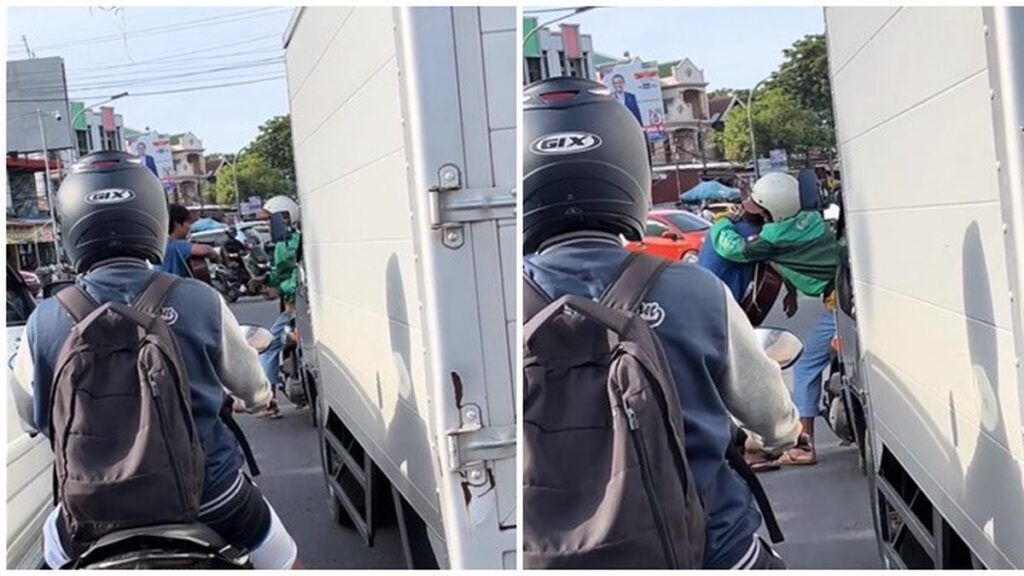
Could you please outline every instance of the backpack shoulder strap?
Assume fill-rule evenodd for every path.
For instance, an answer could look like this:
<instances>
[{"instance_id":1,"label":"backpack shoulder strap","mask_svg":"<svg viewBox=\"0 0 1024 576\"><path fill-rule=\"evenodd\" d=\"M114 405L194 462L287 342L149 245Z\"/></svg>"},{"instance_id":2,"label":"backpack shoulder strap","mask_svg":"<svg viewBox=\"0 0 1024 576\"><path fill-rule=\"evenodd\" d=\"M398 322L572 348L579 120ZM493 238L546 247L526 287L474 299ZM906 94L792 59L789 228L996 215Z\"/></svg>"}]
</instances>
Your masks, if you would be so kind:
<instances>
[{"instance_id":1,"label":"backpack shoulder strap","mask_svg":"<svg viewBox=\"0 0 1024 576\"><path fill-rule=\"evenodd\" d=\"M550 298L531 276L524 271L522 275L524 284L524 297L523 301L524 311L524 318L528 320L537 314L553 301Z\"/></svg>"},{"instance_id":2,"label":"backpack shoulder strap","mask_svg":"<svg viewBox=\"0 0 1024 576\"><path fill-rule=\"evenodd\" d=\"M672 263L668 260L637 252L633 252L629 255L616 279L605 291L600 300L603 305L622 311L633 312L641 302L662 272Z\"/></svg>"},{"instance_id":3,"label":"backpack shoulder strap","mask_svg":"<svg viewBox=\"0 0 1024 576\"><path fill-rule=\"evenodd\" d=\"M156 272L152 276L143 290L132 304L132 308L152 314L159 315L164 302L169 293L177 286L182 278L169 274L160 272Z\"/></svg>"},{"instance_id":4,"label":"backpack shoulder strap","mask_svg":"<svg viewBox=\"0 0 1024 576\"><path fill-rule=\"evenodd\" d=\"M74 285L58 292L55 296L57 300L61 305L70 315L76 324L80 322L100 306L89 295L83 288L77 285Z\"/></svg>"}]
</instances>

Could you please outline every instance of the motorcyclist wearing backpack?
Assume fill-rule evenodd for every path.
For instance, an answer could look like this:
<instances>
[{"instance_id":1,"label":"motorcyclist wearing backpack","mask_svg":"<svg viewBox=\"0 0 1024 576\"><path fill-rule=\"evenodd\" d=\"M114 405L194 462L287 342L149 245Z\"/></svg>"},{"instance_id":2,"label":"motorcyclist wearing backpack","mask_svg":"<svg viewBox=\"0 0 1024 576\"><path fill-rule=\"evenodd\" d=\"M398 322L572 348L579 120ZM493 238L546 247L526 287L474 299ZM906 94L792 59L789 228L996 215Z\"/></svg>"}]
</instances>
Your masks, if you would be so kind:
<instances>
[{"instance_id":1,"label":"motorcyclist wearing backpack","mask_svg":"<svg viewBox=\"0 0 1024 576\"><path fill-rule=\"evenodd\" d=\"M206 285L190 279L174 279L159 311L179 352L186 374L192 421L205 459L200 461L201 494L198 499L198 521L210 527L231 545L249 550L254 567L280 569L298 566L297 546L261 492L242 471L243 455L238 442L218 416L225 404L225 389L238 398L249 412L264 409L272 397L270 387L238 323L218 293ZM75 164L59 190L56 212L61 229L62 249L78 273L77 284L95 304L116 303L130 305L158 277L173 279L151 267L164 257L167 243L167 204L161 184L135 157L119 152L102 152L88 155ZM22 426L31 433L41 432L54 442L53 431L62 429L64 422L57 422L51 399L57 392L53 385L62 378L57 363L74 325L71 313L59 296L42 301L30 317L16 359L13 393ZM92 542L75 540L62 504L44 522L44 551L47 564L56 569L82 553ZM89 414L92 422L108 421L121 415ZM153 396L171 394L177 390L158 390L153 384ZM137 419L125 418L125 426L138 425ZM81 412L92 404L75 401Z\"/></svg>"},{"instance_id":2,"label":"motorcyclist wearing backpack","mask_svg":"<svg viewBox=\"0 0 1024 576\"><path fill-rule=\"evenodd\" d=\"M659 338L677 387L683 414L686 456L707 517L703 562L704 568L777 568L785 565L757 535L763 521L749 486L726 461L732 433L731 416L760 436L766 449L779 453L795 444L800 427L778 366L765 355L748 320L724 285L708 271L690 264L674 263L663 270L646 294L640 312ZM613 282L629 256L619 236L638 241L643 235L651 183L645 136L633 119L601 85L588 80L566 77L543 80L524 89L524 274L553 300L569 294L598 299Z\"/></svg>"}]
</instances>

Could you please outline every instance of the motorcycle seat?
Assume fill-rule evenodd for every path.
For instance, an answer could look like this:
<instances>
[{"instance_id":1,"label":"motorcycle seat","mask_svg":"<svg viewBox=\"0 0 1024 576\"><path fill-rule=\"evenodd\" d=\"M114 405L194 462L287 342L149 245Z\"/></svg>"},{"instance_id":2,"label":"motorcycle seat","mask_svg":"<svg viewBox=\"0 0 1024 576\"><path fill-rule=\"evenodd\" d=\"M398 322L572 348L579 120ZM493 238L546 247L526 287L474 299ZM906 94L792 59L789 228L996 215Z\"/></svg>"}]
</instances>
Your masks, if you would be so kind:
<instances>
[{"instance_id":1,"label":"motorcycle seat","mask_svg":"<svg viewBox=\"0 0 1024 576\"><path fill-rule=\"evenodd\" d=\"M115 558L119 561L135 552L144 555L153 556L153 550L162 550L178 557L191 551L205 557L216 556L232 564L236 564L241 567L249 563L248 554L231 546L216 532L204 524L196 523L154 525L118 531L105 535L95 542L74 562L77 566L101 564Z\"/></svg>"}]
</instances>

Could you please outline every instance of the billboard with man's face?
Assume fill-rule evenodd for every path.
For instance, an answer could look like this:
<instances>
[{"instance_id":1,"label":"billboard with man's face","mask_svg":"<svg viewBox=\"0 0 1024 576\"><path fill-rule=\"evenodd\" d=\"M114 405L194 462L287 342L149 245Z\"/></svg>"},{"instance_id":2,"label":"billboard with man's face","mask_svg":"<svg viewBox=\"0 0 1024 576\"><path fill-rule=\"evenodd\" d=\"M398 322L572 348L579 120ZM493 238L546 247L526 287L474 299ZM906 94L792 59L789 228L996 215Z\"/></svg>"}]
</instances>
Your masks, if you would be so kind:
<instances>
[{"instance_id":1,"label":"billboard with man's face","mask_svg":"<svg viewBox=\"0 0 1024 576\"><path fill-rule=\"evenodd\" d=\"M128 152L136 155L143 159L143 164L148 168L166 185L173 181L174 165L170 140L166 137L153 133L148 133L135 136L128 140Z\"/></svg>"},{"instance_id":2,"label":"billboard with man's face","mask_svg":"<svg viewBox=\"0 0 1024 576\"><path fill-rule=\"evenodd\" d=\"M640 59L634 60L609 67L602 71L602 78L606 86L612 91L612 95L630 111L644 129L650 139L655 140L665 136L665 120L660 81L657 67L645 67Z\"/></svg>"}]
</instances>

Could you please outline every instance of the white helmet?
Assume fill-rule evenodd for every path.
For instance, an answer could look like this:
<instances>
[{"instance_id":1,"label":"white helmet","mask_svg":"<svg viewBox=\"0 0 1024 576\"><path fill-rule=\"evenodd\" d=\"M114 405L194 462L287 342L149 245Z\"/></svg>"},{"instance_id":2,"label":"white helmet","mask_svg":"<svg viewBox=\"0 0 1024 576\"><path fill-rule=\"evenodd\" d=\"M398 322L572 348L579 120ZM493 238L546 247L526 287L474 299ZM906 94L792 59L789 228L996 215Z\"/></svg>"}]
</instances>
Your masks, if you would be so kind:
<instances>
[{"instance_id":1,"label":"white helmet","mask_svg":"<svg viewBox=\"0 0 1024 576\"><path fill-rule=\"evenodd\" d=\"M801 205L798 180L787 174L779 172L774 172L761 177L754 185L750 196L751 200L770 214L773 221L779 221L794 216L800 211Z\"/></svg>"},{"instance_id":2,"label":"white helmet","mask_svg":"<svg viewBox=\"0 0 1024 576\"><path fill-rule=\"evenodd\" d=\"M281 212L288 212L291 224L297 224L300 220L300 212L298 204L289 197L282 195L278 195L267 200L263 206L263 209L270 214Z\"/></svg>"}]
</instances>

